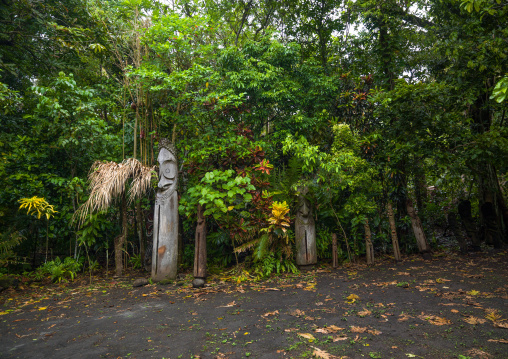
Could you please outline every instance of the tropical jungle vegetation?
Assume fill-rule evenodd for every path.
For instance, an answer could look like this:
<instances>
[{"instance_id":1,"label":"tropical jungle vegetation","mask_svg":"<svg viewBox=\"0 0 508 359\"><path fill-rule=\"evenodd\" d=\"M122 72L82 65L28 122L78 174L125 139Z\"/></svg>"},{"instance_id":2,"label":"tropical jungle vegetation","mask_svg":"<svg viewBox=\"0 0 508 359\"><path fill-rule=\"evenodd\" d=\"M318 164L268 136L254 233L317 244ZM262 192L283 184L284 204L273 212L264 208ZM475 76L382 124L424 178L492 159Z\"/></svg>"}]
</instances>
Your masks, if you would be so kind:
<instances>
[{"instance_id":1,"label":"tropical jungle vegetation","mask_svg":"<svg viewBox=\"0 0 508 359\"><path fill-rule=\"evenodd\" d=\"M234 265L263 277L275 272L297 271L294 260L294 221L299 195L307 198L316 224L318 259L332 261L332 236L336 235L338 262L373 261L379 254L400 257L414 252L428 254L441 246L444 232L454 250L464 252L504 246L508 241L507 173L508 167L508 124L505 120L508 100L508 1L502 0L40 0L0 0L0 273L32 272L37 276L51 275L54 281L72 280L78 270L110 269L114 261L119 275L125 267L149 267L155 188L157 184L157 144L161 138L169 138L178 150L180 213L180 264L186 268L193 264L197 204L205 207L209 271Z\"/></svg>"}]
</instances>

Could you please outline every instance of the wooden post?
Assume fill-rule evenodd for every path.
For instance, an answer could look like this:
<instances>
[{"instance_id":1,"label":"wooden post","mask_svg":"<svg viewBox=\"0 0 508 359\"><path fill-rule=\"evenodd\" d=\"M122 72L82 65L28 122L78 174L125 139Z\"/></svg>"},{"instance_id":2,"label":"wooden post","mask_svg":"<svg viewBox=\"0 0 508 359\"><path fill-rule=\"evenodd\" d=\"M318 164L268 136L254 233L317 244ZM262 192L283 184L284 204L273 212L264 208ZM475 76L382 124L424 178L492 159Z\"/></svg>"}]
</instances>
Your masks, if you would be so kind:
<instances>
[{"instance_id":1,"label":"wooden post","mask_svg":"<svg viewBox=\"0 0 508 359\"><path fill-rule=\"evenodd\" d=\"M153 244L152 263L152 280L156 282L166 279L175 279L177 274L178 254L178 237L179 227L178 204L178 194L176 190L178 181L176 151L173 145L169 143L167 139L161 139L159 146L160 149L158 159L160 172L154 214Z\"/></svg>"},{"instance_id":2,"label":"wooden post","mask_svg":"<svg viewBox=\"0 0 508 359\"><path fill-rule=\"evenodd\" d=\"M307 190L303 189L299 199L299 208L296 215L295 226L295 238L297 251L296 256L296 264L303 266L315 264L317 263L317 253L315 229L315 223L312 214L310 203L305 197Z\"/></svg>"},{"instance_id":3,"label":"wooden post","mask_svg":"<svg viewBox=\"0 0 508 359\"><path fill-rule=\"evenodd\" d=\"M334 233L332 233L332 264L333 268L337 268L338 266L338 262L337 243L337 235Z\"/></svg>"},{"instance_id":4,"label":"wooden post","mask_svg":"<svg viewBox=\"0 0 508 359\"><path fill-rule=\"evenodd\" d=\"M194 266L194 270L193 274L195 278L192 283L195 288L201 287L205 284L207 261L206 236L206 221L204 215L205 206L198 204L197 209L197 224L195 236L195 249Z\"/></svg>"}]
</instances>

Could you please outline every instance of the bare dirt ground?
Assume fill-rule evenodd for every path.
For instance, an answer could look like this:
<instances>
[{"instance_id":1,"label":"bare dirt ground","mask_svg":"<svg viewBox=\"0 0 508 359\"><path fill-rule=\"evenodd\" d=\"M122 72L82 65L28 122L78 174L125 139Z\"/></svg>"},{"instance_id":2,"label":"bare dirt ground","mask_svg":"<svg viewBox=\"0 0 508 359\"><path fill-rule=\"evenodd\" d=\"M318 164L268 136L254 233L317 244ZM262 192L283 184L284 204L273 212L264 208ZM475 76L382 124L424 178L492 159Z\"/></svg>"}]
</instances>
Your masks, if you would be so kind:
<instances>
[{"instance_id":1,"label":"bare dirt ground","mask_svg":"<svg viewBox=\"0 0 508 359\"><path fill-rule=\"evenodd\" d=\"M0 358L311 358L508 358L508 252L500 251L480 254L435 256L432 261L424 261L418 257L411 257L398 264L385 260L371 267L359 265L333 269L326 264L296 275L285 275L261 282L230 283L220 278L211 278L209 287L202 289L190 288L191 275L178 285L132 287L133 278L96 280L93 284L70 284L42 286L36 283L25 285L23 289L3 291L0 295Z\"/></svg>"}]
</instances>

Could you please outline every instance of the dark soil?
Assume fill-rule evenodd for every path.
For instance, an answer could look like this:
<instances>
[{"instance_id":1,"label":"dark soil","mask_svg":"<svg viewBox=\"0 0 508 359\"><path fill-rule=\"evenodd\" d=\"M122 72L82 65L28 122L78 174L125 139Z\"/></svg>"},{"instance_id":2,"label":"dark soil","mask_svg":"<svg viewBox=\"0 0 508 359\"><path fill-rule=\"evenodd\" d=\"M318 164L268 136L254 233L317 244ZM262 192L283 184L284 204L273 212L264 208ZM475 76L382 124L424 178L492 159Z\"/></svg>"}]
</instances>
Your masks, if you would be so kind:
<instances>
[{"instance_id":1,"label":"dark soil","mask_svg":"<svg viewBox=\"0 0 508 359\"><path fill-rule=\"evenodd\" d=\"M386 260L372 267L358 265L333 269L327 266L295 275L282 276L261 282L245 281L238 285L216 278L205 289L192 289L190 275L185 278L184 285L132 287L133 278L121 281L101 280L92 285L55 285L40 287L34 284L23 289L3 291L0 295L0 358L244 358L310 357L331 358L508 358L508 288L508 252L495 252L465 256L443 256L426 262L416 256L397 264Z\"/></svg>"}]
</instances>

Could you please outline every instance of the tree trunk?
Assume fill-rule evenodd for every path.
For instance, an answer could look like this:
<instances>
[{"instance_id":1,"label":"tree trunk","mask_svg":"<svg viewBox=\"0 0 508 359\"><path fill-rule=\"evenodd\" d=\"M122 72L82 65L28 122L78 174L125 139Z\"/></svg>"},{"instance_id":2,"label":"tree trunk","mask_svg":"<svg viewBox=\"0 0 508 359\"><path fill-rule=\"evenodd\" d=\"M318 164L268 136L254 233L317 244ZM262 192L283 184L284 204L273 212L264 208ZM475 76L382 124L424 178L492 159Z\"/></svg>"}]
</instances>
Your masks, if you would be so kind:
<instances>
[{"instance_id":1,"label":"tree trunk","mask_svg":"<svg viewBox=\"0 0 508 359\"><path fill-rule=\"evenodd\" d=\"M392 243L395 261L401 261L401 257L398 239L397 237L397 233L394 214L391 201L389 200L387 204L387 208L390 227L391 233Z\"/></svg>"},{"instance_id":2,"label":"tree trunk","mask_svg":"<svg viewBox=\"0 0 508 359\"><path fill-rule=\"evenodd\" d=\"M503 216L503 208L500 206L505 202L498 199L503 197L500 190L495 167L490 164L482 164L480 167L479 183L480 205L480 210L481 236L487 244L492 245L496 248L500 248L504 238L503 236L505 224Z\"/></svg>"},{"instance_id":3,"label":"tree trunk","mask_svg":"<svg viewBox=\"0 0 508 359\"><path fill-rule=\"evenodd\" d=\"M140 251L140 258L142 262L143 264L144 262L145 255L146 249L146 242L145 227L145 223L143 214L141 206L141 200L139 200L136 204L135 210L136 212L137 232L139 241Z\"/></svg>"},{"instance_id":4,"label":"tree trunk","mask_svg":"<svg viewBox=\"0 0 508 359\"><path fill-rule=\"evenodd\" d=\"M114 239L115 255L115 275L118 277L122 276L123 270L123 260L122 262L123 249L127 236L128 231L127 212L127 204L126 195L124 191L121 198L121 213L122 229L122 233Z\"/></svg>"},{"instance_id":5,"label":"tree trunk","mask_svg":"<svg viewBox=\"0 0 508 359\"><path fill-rule=\"evenodd\" d=\"M368 219L366 219L364 225L365 232L366 250L366 256L367 264L370 265L374 264L374 250L371 238L371 232L370 227L368 223Z\"/></svg>"},{"instance_id":6,"label":"tree trunk","mask_svg":"<svg viewBox=\"0 0 508 359\"><path fill-rule=\"evenodd\" d=\"M412 201L408 198L406 202L407 212L411 219L412 226L413 232L417 242L418 248L420 252L425 259L430 259L429 251L430 253L430 247L427 241L424 233L422 224L419 217L414 208Z\"/></svg>"},{"instance_id":7,"label":"tree trunk","mask_svg":"<svg viewBox=\"0 0 508 359\"><path fill-rule=\"evenodd\" d=\"M480 232L483 238L490 244L499 247L505 239L506 229L505 215L507 211L504 205L504 200L501 200L502 195L498 181L495 167L490 163L481 160L478 166L479 180L479 187L480 225ZM474 103L471 107L472 129L476 134L481 135L489 131L492 124L492 114L489 97L489 89L492 84L486 83L486 88L484 92L479 95Z\"/></svg>"}]
</instances>

